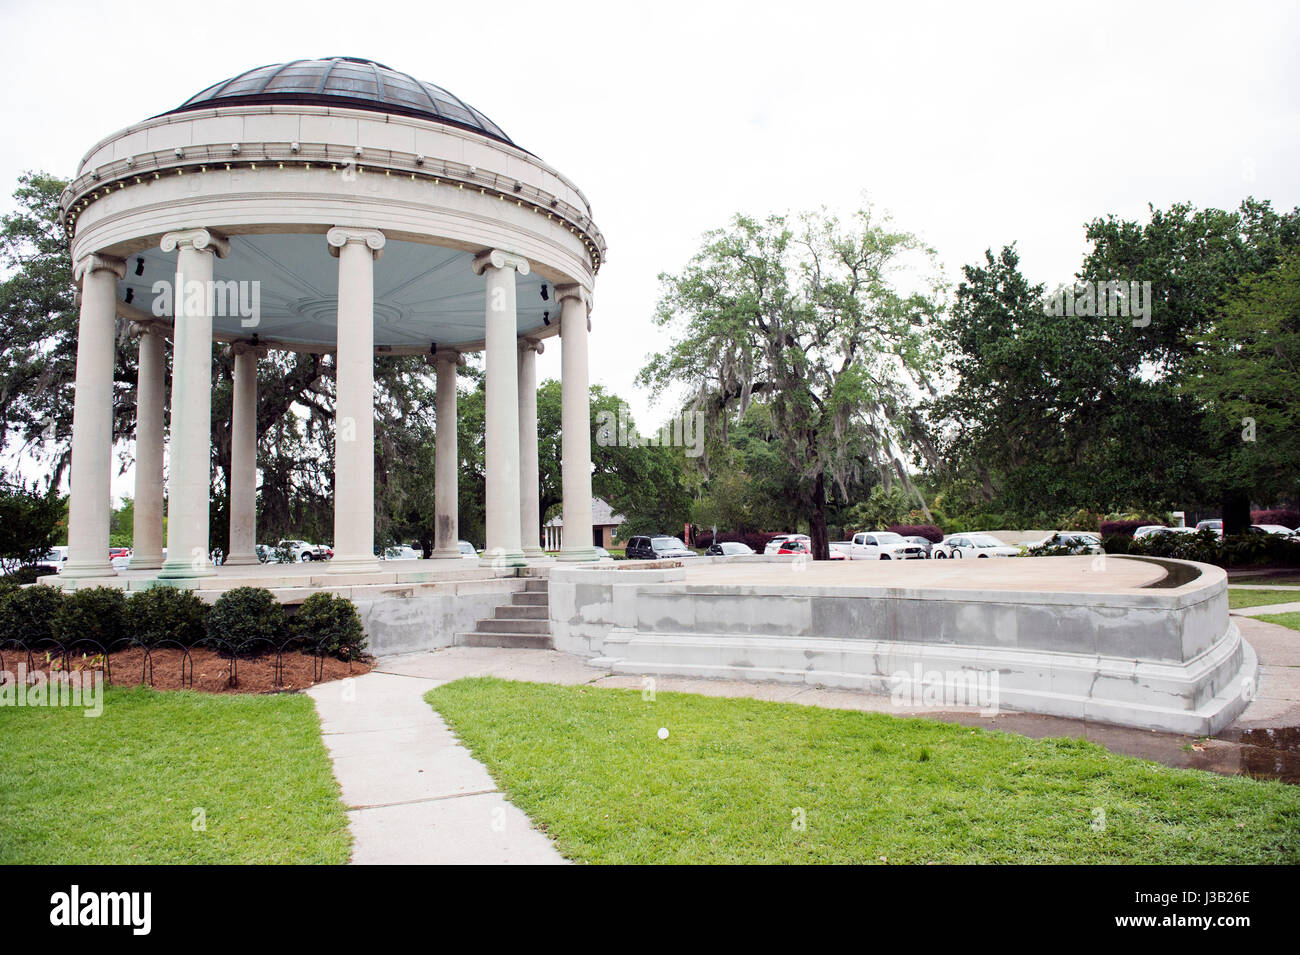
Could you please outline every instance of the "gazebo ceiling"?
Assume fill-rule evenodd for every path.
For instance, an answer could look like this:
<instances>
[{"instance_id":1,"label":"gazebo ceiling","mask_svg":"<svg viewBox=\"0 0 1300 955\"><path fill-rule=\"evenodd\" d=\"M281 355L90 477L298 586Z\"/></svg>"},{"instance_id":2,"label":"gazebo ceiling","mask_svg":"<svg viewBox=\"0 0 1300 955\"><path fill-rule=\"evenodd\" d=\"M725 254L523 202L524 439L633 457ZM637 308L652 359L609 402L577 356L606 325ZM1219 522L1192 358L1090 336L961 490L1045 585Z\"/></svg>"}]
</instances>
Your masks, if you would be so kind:
<instances>
[{"instance_id":1,"label":"gazebo ceiling","mask_svg":"<svg viewBox=\"0 0 1300 955\"><path fill-rule=\"evenodd\" d=\"M369 60L350 57L331 57L260 66L208 87L165 115L226 106L275 104L298 104L347 107L381 113L414 116L470 130L511 145L515 145L502 129L483 114L443 88Z\"/></svg>"},{"instance_id":2,"label":"gazebo ceiling","mask_svg":"<svg viewBox=\"0 0 1300 955\"><path fill-rule=\"evenodd\" d=\"M338 261L330 255L323 234L253 234L232 236L229 256L214 261L214 281L257 282L261 318L253 325L233 307L214 317L214 333L225 338L252 338L326 350L333 349L336 341ZM454 347L483 341L485 297L482 277L472 273L472 253L446 247L389 239L375 265L374 339L377 348L426 348L433 343ZM175 256L153 250L129 256L126 279L119 283L119 297L129 297L132 307L148 313L154 307L154 282L174 282ZM520 335L546 328L546 316L557 325L559 311L550 281L534 273L517 276L517 331ZM251 289L245 285L244 300L251 301Z\"/></svg>"}]
</instances>

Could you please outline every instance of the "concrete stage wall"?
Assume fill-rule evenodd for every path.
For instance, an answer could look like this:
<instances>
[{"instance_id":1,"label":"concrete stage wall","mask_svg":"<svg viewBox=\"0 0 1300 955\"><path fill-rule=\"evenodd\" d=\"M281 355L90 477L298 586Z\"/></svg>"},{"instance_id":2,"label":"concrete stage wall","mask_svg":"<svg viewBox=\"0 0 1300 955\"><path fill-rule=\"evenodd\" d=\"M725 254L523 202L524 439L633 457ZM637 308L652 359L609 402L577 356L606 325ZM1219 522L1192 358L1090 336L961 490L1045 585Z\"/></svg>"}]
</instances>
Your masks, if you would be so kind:
<instances>
[{"instance_id":1,"label":"concrete stage wall","mask_svg":"<svg viewBox=\"0 0 1300 955\"><path fill-rule=\"evenodd\" d=\"M1252 696L1257 666L1255 656L1228 617L1226 574L1209 565L1121 558L1061 557L980 561L803 563L763 557L725 561L701 560L674 567L555 567L550 574L551 630L557 649L578 653L618 672L769 680L897 694L901 674L937 674L949 682L978 678L996 681L997 707L1192 734L1211 734L1235 718Z\"/></svg>"}]
</instances>

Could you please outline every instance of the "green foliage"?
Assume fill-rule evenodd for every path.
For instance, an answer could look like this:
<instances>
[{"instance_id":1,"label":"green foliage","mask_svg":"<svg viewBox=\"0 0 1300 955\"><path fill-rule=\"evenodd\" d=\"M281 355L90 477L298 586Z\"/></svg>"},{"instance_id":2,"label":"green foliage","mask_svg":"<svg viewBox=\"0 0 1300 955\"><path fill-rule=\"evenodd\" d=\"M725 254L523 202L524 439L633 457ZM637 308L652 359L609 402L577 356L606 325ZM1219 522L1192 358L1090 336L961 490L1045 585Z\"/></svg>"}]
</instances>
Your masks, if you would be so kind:
<instances>
[{"instance_id":1,"label":"green foliage","mask_svg":"<svg viewBox=\"0 0 1300 955\"><path fill-rule=\"evenodd\" d=\"M1283 783L1171 768L1111 752L1083 739L1037 739L928 720L761 701L664 692L647 701L639 691L528 683L483 678L458 680L432 690L426 697L516 805L571 859L591 863L889 863L905 864L1300 862L1300 789ZM1090 826L1097 805L1108 807L1104 834Z\"/></svg>"},{"instance_id":2,"label":"green foliage","mask_svg":"<svg viewBox=\"0 0 1300 955\"><path fill-rule=\"evenodd\" d=\"M128 635L127 600L124 589L110 587L95 587L72 590L62 601L54 621L53 636L65 645L81 639L92 639L107 648L114 642Z\"/></svg>"},{"instance_id":3,"label":"green foliage","mask_svg":"<svg viewBox=\"0 0 1300 955\"><path fill-rule=\"evenodd\" d=\"M215 602L208 613L205 625L207 637L240 647L247 644L254 653L267 648L259 643L264 640L276 645L282 639L285 631L285 616L283 608L268 589L254 587L238 587L225 592Z\"/></svg>"},{"instance_id":4,"label":"green foliage","mask_svg":"<svg viewBox=\"0 0 1300 955\"><path fill-rule=\"evenodd\" d=\"M828 482L837 484L846 499L849 476L865 469L897 471L905 483L908 475L895 458L895 448L926 450L927 444L913 395L926 383L938 357L929 331L940 310L938 277L922 277L923 290L908 293L896 286L895 273L911 261L933 268L933 254L918 239L863 211L846 224L823 212L760 220L738 215L727 228L707 233L704 246L678 276L661 275L663 291L655 319L671 338L668 349L652 356L637 380L660 391L676 383L687 386L689 406L702 412L711 432L725 435L728 424L744 417L752 401L766 406L784 467L794 480L795 501L809 523L815 557L827 557L826 499Z\"/></svg>"},{"instance_id":5,"label":"green foliage","mask_svg":"<svg viewBox=\"0 0 1300 955\"><path fill-rule=\"evenodd\" d=\"M31 645L54 638L54 624L65 599L65 594L61 589L44 585L26 587L11 587L0 590L0 641L20 641Z\"/></svg>"},{"instance_id":6,"label":"green foliage","mask_svg":"<svg viewBox=\"0 0 1300 955\"><path fill-rule=\"evenodd\" d=\"M847 527L851 528L853 532L884 529L890 525L905 522L912 513L908 496L902 488L896 485L887 491L882 485L877 485L872 490L867 500L852 506L846 512Z\"/></svg>"},{"instance_id":7,"label":"green foliage","mask_svg":"<svg viewBox=\"0 0 1300 955\"><path fill-rule=\"evenodd\" d=\"M59 540L63 532L66 513L66 500L53 489L40 493L35 486L27 487L7 481L0 474L0 564L6 572L39 561Z\"/></svg>"},{"instance_id":8,"label":"green foliage","mask_svg":"<svg viewBox=\"0 0 1300 955\"><path fill-rule=\"evenodd\" d=\"M1207 529L1193 534L1183 533L1154 535L1129 542L1126 553L1133 555L1164 557L1214 564L1223 567L1257 566L1286 567L1300 567L1300 542L1274 534L1257 534L1230 535L1221 538L1213 531Z\"/></svg>"},{"instance_id":9,"label":"green foliage","mask_svg":"<svg viewBox=\"0 0 1300 955\"><path fill-rule=\"evenodd\" d=\"M324 592L309 595L289 621L290 633L308 647L317 647L344 660L358 659L364 652L367 642L356 607L350 600Z\"/></svg>"},{"instance_id":10,"label":"green foliage","mask_svg":"<svg viewBox=\"0 0 1300 955\"><path fill-rule=\"evenodd\" d=\"M1222 451L1204 461L1208 484L1217 490L1244 488L1256 500L1271 501L1295 496L1300 490L1300 474L1295 466L1300 459L1300 254L1291 254L1266 273L1244 277L1209 323L1190 362L1184 390L1206 408L1206 426L1216 438L1212 445Z\"/></svg>"},{"instance_id":11,"label":"green foliage","mask_svg":"<svg viewBox=\"0 0 1300 955\"><path fill-rule=\"evenodd\" d=\"M103 716L88 720L80 707L0 708L0 865L339 864L347 862L352 838L312 701L303 694L216 694L125 689L105 686ZM206 809L207 830L198 834L192 828L194 806Z\"/></svg>"},{"instance_id":12,"label":"green foliage","mask_svg":"<svg viewBox=\"0 0 1300 955\"><path fill-rule=\"evenodd\" d=\"M136 593L127 602L127 616L131 635L144 646L153 647L164 641L176 641L188 647L202 640L206 633L205 624L209 608L192 590L163 586L156 586Z\"/></svg>"}]
</instances>

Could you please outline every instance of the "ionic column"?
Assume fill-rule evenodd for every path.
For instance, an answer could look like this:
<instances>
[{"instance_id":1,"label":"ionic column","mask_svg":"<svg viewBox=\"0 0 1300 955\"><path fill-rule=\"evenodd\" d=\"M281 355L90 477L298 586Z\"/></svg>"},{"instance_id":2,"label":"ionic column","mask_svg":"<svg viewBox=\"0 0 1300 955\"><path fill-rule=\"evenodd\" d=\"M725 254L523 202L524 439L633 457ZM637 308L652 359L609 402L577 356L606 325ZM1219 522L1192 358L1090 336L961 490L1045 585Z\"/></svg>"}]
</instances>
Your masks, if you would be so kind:
<instances>
[{"instance_id":1,"label":"ionic column","mask_svg":"<svg viewBox=\"0 0 1300 955\"><path fill-rule=\"evenodd\" d=\"M458 470L457 415L457 372L461 357L456 351L444 348L437 351L434 360L436 369L435 496L435 545L431 557L443 559L460 559L458 529Z\"/></svg>"},{"instance_id":2,"label":"ionic column","mask_svg":"<svg viewBox=\"0 0 1300 955\"><path fill-rule=\"evenodd\" d=\"M555 287L556 296L561 308L562 455L563 539L559 560L567 561L593 561L599 559L593 547L588 352L588 315L591 299L586 289L576 284Z\"/></svg>"},{"instance_id":3,"label":"ionic column","mask_svg":"<svg viewBox=\"0 0 1300 955\"><path fill-rule=\"evenodd\" d=\"M167 556L158 575L160 579L188 579L215 574L209 555L209 513L211 478L211 378L214 295L212 282L215 257L228 255L229 240L205 228L166 233L159 244L163 253L177 252L176 283L174 289L173 363L167 522Z\"/></svg>"},{"instance_id":4,"label":"ionic column","mask_svg":"<svg viewBox=\"0 0 1300 955\"><path fill-rule=\"evenodd\" d=\"M163 470L165 416L164 347L165 331L162 326L151 323L140 323L133 327L139 341L136 410L136 435L133 549L130 565L131 569L158 569L162 566L164 477Z\"/></svg>"},{"instance_id":5,"label":"ionic column","mask_svg":"<svg viewBox=\"0 0 1300 955\"><path fill-rule=\"evenodd\" d=\"M541 532L540 523L536 356L544 350L543 342L520 338L518 364L518 401L519 433L521 539L524 556L529 559L545 558L546 554L540 543Z\"/></svg>"},{"instance_id":6,"label":"ionic column","mask_svg":"<svg viewBox=\"0 0 1300 955\"><path fill-rule=\"evenodd\" d=\"M230 552L224 564L243 565L258 563L255 547L256 541L257 409L257 360L266 350L246 342L238 342L233 345L234 357L231 432L231 462L229 500L229 526Z\"/></svg>"},{"instance_id":7,"label":"ionic column","mask_svg":"<svg viewBox=\"0 0 1300 955\"><path fill-rule=\"evenodd\" d=\"M334 513L334 555L330 570L341 573L379 570L374 553L374 331L374 264L387 240L379 230L336 227L326 233L331 254L338 257L338 311L337 324Z\"/></svg>"},{"instance_id":8,"label":"ionic column","mask_svg":"<svg viewBox=\"0 0 1300 955\"><path fill-rule=\"evenodd\" d=\"M69 511L69 551L61 575L65 579L114 575L108 552L111 510L111 475L113 404L113 375L115 359L116 280L125 278L126 267L123 259L93 253L77 261L73 275L82 282L76 366Z\"/></svg>"},{"instance_id":9,"label":"ionic column","mask_svg":"<svg viewBox=\"0 0 1300 955\"><path fill-rule=\"evenodd\" d=\"M498 564L509 567L525 565L520 533L520 486L516 293L515 273L528 274L530 267L524 258L497 249L477 256L473 263L474 273L486 276L486 438L485 445L486 497L486 557Z\"/></svg>"}]
</instances>

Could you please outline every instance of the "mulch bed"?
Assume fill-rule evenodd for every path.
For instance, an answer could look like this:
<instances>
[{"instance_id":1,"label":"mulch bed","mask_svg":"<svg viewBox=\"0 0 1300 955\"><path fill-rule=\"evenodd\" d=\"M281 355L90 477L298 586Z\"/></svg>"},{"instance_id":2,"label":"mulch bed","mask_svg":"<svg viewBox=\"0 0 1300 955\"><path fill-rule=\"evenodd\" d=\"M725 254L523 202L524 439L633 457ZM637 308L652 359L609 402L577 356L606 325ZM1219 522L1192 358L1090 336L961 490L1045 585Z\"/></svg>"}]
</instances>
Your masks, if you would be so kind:
<instances>
[{"instance_id":1,"label":"mulch bed","mask_svg":"<svg viewBox=\"0 0 1300 955\"><path fill-rule=\"evenodd\" d=\"M276 681L274 653L238 658L235 662L237 685L230 686L231 659L210 649L194 647L189 653L193 666L191 683L189 663L184 663L184 652L176 648L162 648L151 651L152 685L157 690L191 689L211 693L241 693L252 694L303 690L317 684L361 675L370 671L372 664L363 660L348 662L331 657L324 658L322 679L316 681L314 668L320 661L311 655L290 651L283 653L280 681ZM144 649L131 648L109 654L110 683L115 686L130 687L149 682ZM9 658L11 651L5 651L6 665L12 671L19 661L26 663L25 654L16 653L12 663ZM33 653L35 668L49 673L49 665L44 663L44 654ZM74 652L70 661L75 670L80 662L80 655ZM182 665L186 677L182 685Z\"/></svg>"}]
</instances>

